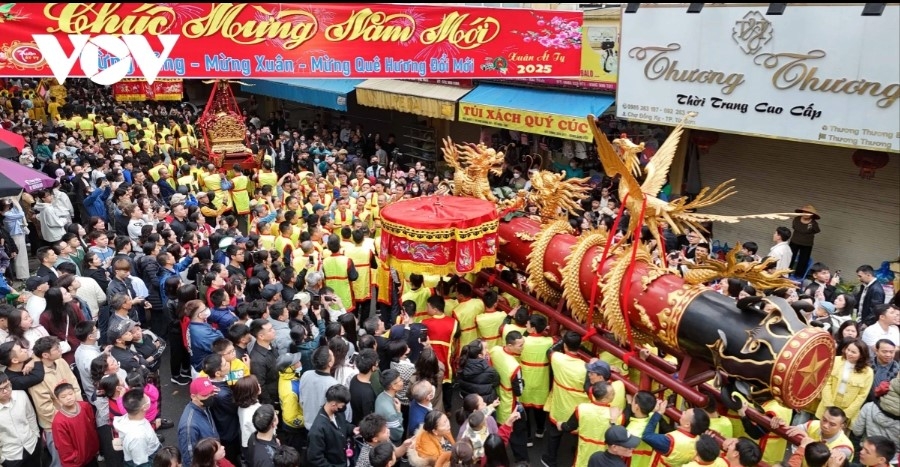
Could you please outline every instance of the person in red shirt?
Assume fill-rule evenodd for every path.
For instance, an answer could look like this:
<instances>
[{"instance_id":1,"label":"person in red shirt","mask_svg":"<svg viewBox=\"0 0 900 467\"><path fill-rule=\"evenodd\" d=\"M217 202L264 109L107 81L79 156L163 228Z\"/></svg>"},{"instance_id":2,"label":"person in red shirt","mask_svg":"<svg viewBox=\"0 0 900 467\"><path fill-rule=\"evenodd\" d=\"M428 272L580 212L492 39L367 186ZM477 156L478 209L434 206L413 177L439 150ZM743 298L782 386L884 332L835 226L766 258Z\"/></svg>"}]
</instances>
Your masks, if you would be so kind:
<instances>
[{"instance_id":1,"label":"person in red shirt","mask_svg":"<svg viewBox=\"0 0 900 467\"><path fill-rule=\"evenodd\" d=\"M60 383L54 390L54 396L59 402L59 408L52 421L52 431L60 463L64 467L77 467L98 466L97 459L99 452L99 438L96 428L94 410L90 403L77 400L75 391L72 385L68 383Z\"/></svg>"},{"instance_id":2,"label":"person in red shirt","mask_svg":"<svg viewBox=\"0 0 900 467\"><path fill-rule=\"evenodd\" d=\"M439 361L447 370L444 374L444 378L442 386L444 406L448 411L452 399L450 394L454 371L456 350L460 333L459 325L456 319L444 314L444 298L438 295L433 295L427 299L426 311L430 317L422 321L427 330L427 339Z\"/></svg>"}]
</instances>

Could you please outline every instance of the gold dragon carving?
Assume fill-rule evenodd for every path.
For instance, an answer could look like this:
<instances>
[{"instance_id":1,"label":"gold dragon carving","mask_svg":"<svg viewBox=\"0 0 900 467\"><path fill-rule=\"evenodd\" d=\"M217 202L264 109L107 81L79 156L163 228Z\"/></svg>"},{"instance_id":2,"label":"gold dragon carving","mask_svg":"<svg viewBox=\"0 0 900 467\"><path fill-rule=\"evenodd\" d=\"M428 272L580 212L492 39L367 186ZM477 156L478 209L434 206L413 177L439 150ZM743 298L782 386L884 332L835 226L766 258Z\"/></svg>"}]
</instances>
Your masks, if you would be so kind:
<instances>
[{"instance_id":1,"label":"gold dragon carving","mask_svg":"<svg viewBox=\"0 0 900 467\"><path fill-rule=\"evenodd\" d=\"M777 270L770 273L765 271L775 259L771 259L761 263L753 262L739 262L737 258L742 246L739 242L735 247L726 254L726 261L721 261L710 258L699 264L689 265L684 277L686 282L693 284L703 284L721 278L736 278L745 280L758 290L775 289L785 287L793 287L793 283L786 277L791 269Z\"/></svg>"},{"instance_id":2,"label":"gold dragon carving","mask_svg":"<svg viewBox=\"0 0 900 467\"><path fill-rule=\"evenodd\" d=\"M569 214L580 213L583 209L579 201L585 197L591 189L586 183L590 178L577 178L565 180L565 173L558 173L542 170L533 173L530 177L532 190L527 197L529 202L539 207L539 215L545 224L561 218L568 218Z\"/></svg>"},{"instance_id":3,"label":"gold dragon carving","mask_svg":"<svg viewBox=\"0 0 900 467\"><path fill-rule=\"evenodd\" d=\"M457 196L466 196L490 201L496 203L497 199L492 192L487 176L492 173L498 176L502 174L502 165L504 161L504 154L482 144L474 145L464 145L454 144L450 138L444 138L442 151L446 162L453 171L453 194Z\"/></svg>"}]
</instances>

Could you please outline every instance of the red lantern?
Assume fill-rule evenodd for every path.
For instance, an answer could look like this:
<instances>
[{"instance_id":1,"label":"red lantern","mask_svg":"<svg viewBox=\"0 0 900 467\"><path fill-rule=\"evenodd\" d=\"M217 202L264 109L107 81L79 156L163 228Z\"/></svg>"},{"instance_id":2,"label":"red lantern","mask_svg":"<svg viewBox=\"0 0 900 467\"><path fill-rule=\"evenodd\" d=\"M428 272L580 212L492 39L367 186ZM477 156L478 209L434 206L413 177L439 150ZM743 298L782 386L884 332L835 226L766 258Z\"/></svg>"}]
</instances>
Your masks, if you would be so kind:
<instances>
[{"instance_id":1,"label":"red lantern","mask_svg":"<svg viewBox=\"0 0 900 467\"><path fill-rule=\"evenodd\" d=\"M875 172L878 169L885 167L889 161L889 157L888 153L869 150L859 149L854 152L852 156L852 160L855 165L860 168L860 177L864 179L870 179L874 178Z\"/></svg>"},{"instance_id":2,"label":"red lantern","mask_svg":"<svg viewBox=\"0 0 900 467\"><path fill-rule=\"evenodd\" d=\"M691 130L691 141L698 146L698 149L703 153L707 153L712 145L716 144L719 139L719 134L715 132L700 130Z\"/></svg>"}]
</instances>

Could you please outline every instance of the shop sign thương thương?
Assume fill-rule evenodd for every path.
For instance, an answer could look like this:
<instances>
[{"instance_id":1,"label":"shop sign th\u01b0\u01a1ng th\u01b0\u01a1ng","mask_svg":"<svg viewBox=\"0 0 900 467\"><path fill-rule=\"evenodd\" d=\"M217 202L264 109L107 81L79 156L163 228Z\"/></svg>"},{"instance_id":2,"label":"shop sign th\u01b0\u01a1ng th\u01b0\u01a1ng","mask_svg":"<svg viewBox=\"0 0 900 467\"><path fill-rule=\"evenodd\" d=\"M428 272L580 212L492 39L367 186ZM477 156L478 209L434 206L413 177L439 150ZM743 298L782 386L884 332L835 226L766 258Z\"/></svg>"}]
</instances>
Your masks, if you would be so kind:
<instances>
[{"instance_id":1,"label":"shop sign th\u01b0\u01a1ng th\u01b0\u01a1ng","mask_svg":"<svg viewBox=\"0 0 900 467\"><path fill-rule=\"evenodd\" d=\"M577 11L547 11L524 9L389 4L225 3L10 3L0 11L3 34L0 38L0 77L85 77L105 86L128 78L142 78L152 83L156 78L385 78L474 79L547 77L576 78L580 71L582 13Z\"/></svg>"},{"instance_id":2,"label":"shop sign th\u01b0\u01a1ng th\u01b0\u01a1ng","mask_svg":"<svg viewBox=\"0 0 900 467\"><path fill-rule=\"evenodd\" d=\"M623 13L616 116L630 120L675 125L690 111L698 114L687 122L688 127L822 144L896 152L900 152L900 6L888 5L881 16L861 16L863 4L852 6L794 6L790 3L782 15L766 15L766 7L754 6L705 6L699 14L687 14L683 7L642 7L635 13Z\"/></svg>"}]
</instances>

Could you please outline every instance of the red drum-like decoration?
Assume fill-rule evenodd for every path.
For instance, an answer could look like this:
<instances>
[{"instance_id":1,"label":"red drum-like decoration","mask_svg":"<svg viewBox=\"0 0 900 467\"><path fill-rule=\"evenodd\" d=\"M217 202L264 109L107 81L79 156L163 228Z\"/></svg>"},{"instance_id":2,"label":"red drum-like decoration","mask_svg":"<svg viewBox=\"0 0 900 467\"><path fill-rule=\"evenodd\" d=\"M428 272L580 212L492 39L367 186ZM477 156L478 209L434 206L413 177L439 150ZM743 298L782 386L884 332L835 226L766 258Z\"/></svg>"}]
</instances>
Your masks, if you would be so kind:
<instances>
[{"instance_id":1,"label":"red drum-like decoration","mask_svg":"<svg viewBox=\"0 0 900 467\"><path fill-rule=\"evenodd\" d=\"M696 144L699 150L704 153L708 152L711 146L715 145L719 139L719 134L715 132L702 130L691 130L691 141Z\"/></svg>"},{"instance_id":2,"label":"red drum-like decoration","mask_svg":"<svg viewBox=\"0 0 900 467\"><path fill-rule=\"evenodd\" d=\"M860 168L860 177L864 179L870 179L874 178L875 172L878 169L884 168L889 162L889 158L888 153L869 150L859 149L853 153L852 158L854 165Z\"/></svg>"},{"instance_id":3,"label":"red drum-like decoration","mask_svg":"<svg viewBox=\"0 0 900 467\"><path fill-rule=\"evenodd\" d=\"M442 275L476 272L495 265L498 244L497 235L499 219L495 204L483 200L450 196L432 196L404 200L388 205L382 210L381 259L403 274L416 273Z\"/></svg>"}]
</instances>

